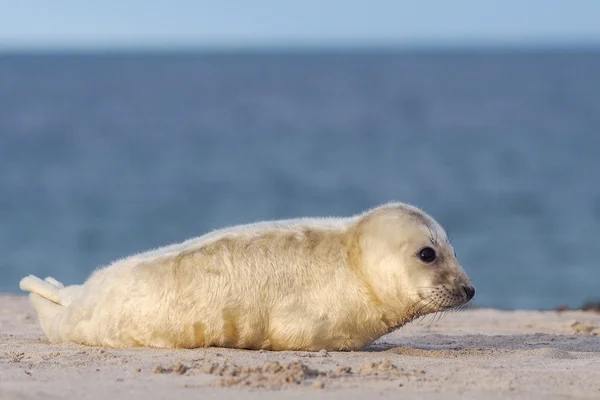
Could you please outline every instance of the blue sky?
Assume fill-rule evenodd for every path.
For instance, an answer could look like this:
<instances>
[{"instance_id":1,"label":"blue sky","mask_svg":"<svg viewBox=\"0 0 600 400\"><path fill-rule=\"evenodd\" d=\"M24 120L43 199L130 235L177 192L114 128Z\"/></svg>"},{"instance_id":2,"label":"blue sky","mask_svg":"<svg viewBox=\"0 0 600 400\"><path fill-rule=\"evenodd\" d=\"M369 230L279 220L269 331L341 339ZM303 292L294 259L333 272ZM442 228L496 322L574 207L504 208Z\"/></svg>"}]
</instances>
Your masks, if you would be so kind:
<instances>
[{"instance_id":1,"label":"blue sky","mask_svg":"<svg viewBox=\"0 0 600 400\"><path fill-rule=\"evenodd\" d=\"M416 0L412 1L392 0L357 1L353 0L215 0L211 1L195 0L55 0L0 0L0 48L18 49L22 48L167 47L236 47L338 46L367 46L372 45L395 46L494 45L600 45L600 0Z\"/></svg>"}]
</instances>

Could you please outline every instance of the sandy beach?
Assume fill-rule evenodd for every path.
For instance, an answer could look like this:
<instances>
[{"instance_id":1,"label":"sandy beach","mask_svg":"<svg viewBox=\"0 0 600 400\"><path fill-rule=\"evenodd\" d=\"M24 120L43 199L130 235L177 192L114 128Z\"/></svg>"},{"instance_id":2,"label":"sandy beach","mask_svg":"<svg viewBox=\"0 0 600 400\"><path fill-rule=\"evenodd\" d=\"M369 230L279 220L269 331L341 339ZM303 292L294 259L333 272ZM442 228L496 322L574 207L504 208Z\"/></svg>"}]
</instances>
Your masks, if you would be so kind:
<instances>
[{"instance_id":1,"label":"sandy beach","mask_svg":"<svg viewBox=\"0 0 600 400\"><path fill-rule=\"evenodd\" d=\"M384 337L361 352L286 352L246 351L218 348L173 351L146 349L117 350L93 348L69 344L49 344L43 336L33 309L25 296L1 295L0 300L0 399L63 399L115 399L141 397L145 399L180 397L193 398L241 398L254 399L285 398L337 399L380 398L462 399L558 399L567 398L600 399L600 313L579 311L502 311L490 309L475 309L445 314L438 322L429 317L412 323Z\"/></svg>"}]
</instances>

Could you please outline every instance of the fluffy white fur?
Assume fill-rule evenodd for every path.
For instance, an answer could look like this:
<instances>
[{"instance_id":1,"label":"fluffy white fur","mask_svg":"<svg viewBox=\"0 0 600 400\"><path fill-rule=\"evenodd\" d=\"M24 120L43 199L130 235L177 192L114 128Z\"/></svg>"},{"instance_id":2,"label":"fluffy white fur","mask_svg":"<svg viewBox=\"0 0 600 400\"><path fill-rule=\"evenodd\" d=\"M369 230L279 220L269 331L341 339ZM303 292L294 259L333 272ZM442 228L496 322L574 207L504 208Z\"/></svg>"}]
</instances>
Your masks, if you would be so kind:
<instances>
[{"instance_id":1,"label":"fluffy white fur","mask_svg":"<svg viewBox=\"0 0 600 400\"><path fill-rule=\"evenodd\" d=\"M301 219L257 223L218 230L184 242L124 258L94 272L83 284L65 287L53 278L24 277L20 283L21 289L29 292L43 330L51 342L72 342L94 346L117 347L147 346L161 348L190 348L212 346L280 350L345 350L360 349L381 336L421 315L461 305L469 300L464 288L472 286L456 259L444 231L433 219L417 208L401 203L390 203L347 218ZM439 256L435 264L424 264L416 254L425 246L434 247Z\"/></svg>"}]
</instances>

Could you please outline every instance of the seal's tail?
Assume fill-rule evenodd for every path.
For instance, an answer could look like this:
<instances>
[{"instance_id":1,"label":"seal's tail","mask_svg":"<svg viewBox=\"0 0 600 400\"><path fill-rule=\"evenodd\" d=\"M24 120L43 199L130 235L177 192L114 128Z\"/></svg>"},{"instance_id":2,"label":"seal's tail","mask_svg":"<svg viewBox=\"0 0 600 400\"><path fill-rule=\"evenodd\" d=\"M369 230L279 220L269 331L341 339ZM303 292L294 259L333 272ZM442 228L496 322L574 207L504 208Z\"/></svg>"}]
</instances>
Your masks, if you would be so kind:
<instances>
[{"instance_id":1,"label":"seal's tail","mask_svg":"<svg viewBox=\"0 0 600 400\"><path fill-rule=\"evenodd\" d=\"M64 288L64 286L53 278L49 277L44 280L32 275L29 275L21 280L19 285L21 290L37 294L38 295L45 299L62 306L60 296L60 290Z\"/></svg>"},{"instance_id":2,"label":"seal's tail","mask_svg":"<svg viewBox=\"0 0 600 400\"><path fill-rule=\"evenodd\" d=\"M29 275L21 280L19 285L21 289L30 293L30 300L32 305L36 309L42 330L50 337L52 324L55 318L65 306L65 295L61 296L61 291L64 291L64 285L53 278L49 277L44 280L32 275Z\"/></svg>"}]
</instances>

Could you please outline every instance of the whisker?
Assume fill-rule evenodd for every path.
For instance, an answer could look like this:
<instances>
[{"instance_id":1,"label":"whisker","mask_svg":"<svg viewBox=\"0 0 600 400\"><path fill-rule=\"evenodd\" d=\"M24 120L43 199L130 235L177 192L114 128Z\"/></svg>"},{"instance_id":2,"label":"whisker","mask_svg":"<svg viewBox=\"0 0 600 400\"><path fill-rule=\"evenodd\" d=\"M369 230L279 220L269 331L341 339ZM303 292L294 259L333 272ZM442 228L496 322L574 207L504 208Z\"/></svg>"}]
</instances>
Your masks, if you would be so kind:
<instances>
[{"instance_id":1,"label":"whisker","mask_svg":"<svg viewBox=\"0 0 600 400\"><path fill-rule=\"evenodd\" d=\"M432 314L428 313L423 315L418 319L418 322L419 324L424 323L427 318Z\"/></svg>"},{"instance_id":2,"label":"whisker","mask_svg":"<svg viewBox=\"0 0 600 400\"><path fill-rule=\"evenodd\" d=\"M438 312L437 310L433 316L432 320L430 324L430 327L436 323L440 314L439 310Z\"/></svg>"},{"instance_id":3,"label":"whisker","mask_svg":"<svg viewBox=\"0 0 600 400\"><path fill-rule=\"evenodd\" d=\"M432 321L429 323L429 327L435 323L435 320L439 313L439 309L437 312L436 310L432 317ZM438 301L434 298L429 303L429 304L433 304L435 308L439 308L440 305Z\"/></svg>"},{"instance_id":4,"label":"whisker","mask_svg":"<svg viewBox=\"0 0 600 400\"><path fill-rule=\"evenodd\" d=\"M447 314L447 312L442 312L439 320L437 321L440 322Z\"/></svg>"},{"instance_id":5,"label":"whisker","mask_svg":"<svg viewBox=\"0 0 600 400\"><path fill-rule=\"evenodd\" d=\"M429 300L429 301L421 306L415 313L415 315L420 315L423 311L424 310L431 304L432 300ZM426 314L421 317L421 320L425 318L424 317L428 314Z\"/></svg>"},{"instance_id":6,"label":"whisker","mask_svg":"<svg viewBox=\"0 0 600 400\"><path fill-rule=\"evenodd\" d=\"M439 311L441 312L437 313L436 312L437 320L433 320L435 321L435 323L441 322L440 321L445 315L445 311Z\"/></svg>"},{"instance_id":7,"label":"whisker","mask_svg":"<svg viewBox=\"0 0 600 400\"><path fill-rule=\"evenodd\" d=\"M420 301L426 301L426 303L421 305L414 314L414 315L418 315L422 313L421 312L433 303L435 299L429 297L422 300ZM426 315L422 315L419 319L418 322L422 322L428 314L424 314Z\"/></svg>"},{"instance_id":8,"label":"whisker","mask_svg":"<svg viewBox=\"0 0 600 400\"><path fill-rule=\"evenodd\" d=\"M428 326L429 327L431 327L435 321L436 317L438 314L437 310L433 315L431 320Z\"/></svg>"}]
</instances>

